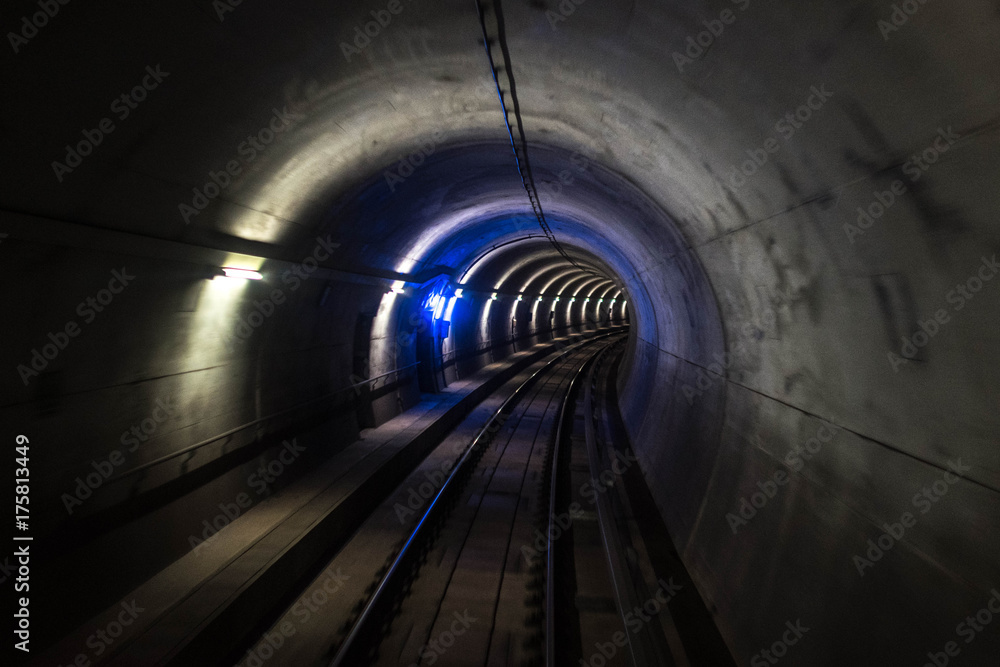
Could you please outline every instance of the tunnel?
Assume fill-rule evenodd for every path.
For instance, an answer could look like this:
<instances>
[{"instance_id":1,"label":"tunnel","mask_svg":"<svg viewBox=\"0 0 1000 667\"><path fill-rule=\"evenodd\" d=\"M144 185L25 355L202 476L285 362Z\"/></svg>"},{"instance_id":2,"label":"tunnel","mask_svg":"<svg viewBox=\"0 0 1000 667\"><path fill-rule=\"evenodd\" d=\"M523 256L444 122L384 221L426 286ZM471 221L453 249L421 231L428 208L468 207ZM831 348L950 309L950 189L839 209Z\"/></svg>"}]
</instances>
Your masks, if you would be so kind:
<instances>
[{"instance_id":1,"label":"tunnel","mask_svg":"<svg viewBox=\"0 0 1000 667\"><path fill-rule=\"evenodd\" d=\"M166 4L7 2L0 230L5 369L1 403L15 526L2 566L13 664L48 665L774 665L995 665L1000 651L1000 239L1000 7L991 1L521 0L208 1ZM530 426L538 432L513 493L497 442ZM476 510L461 557L442 546L475 504ZM427 591L450 557L459 564L444 598ZM559 508L590 491L597 500L561 524ZM509 530L475 528L510 505ZM484 565L501 557L502 578Z\"/></svg>"}]
</instances>

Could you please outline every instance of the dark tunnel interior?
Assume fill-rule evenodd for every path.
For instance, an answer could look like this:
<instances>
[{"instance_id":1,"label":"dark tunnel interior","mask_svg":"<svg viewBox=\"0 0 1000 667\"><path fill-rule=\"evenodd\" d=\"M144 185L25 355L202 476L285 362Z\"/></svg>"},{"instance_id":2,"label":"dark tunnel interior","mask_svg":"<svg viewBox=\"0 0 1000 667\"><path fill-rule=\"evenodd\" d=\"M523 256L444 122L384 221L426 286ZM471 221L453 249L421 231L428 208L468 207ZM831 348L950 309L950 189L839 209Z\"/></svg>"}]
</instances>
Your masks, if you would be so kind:
<instances>
[{"instance_id":1,"label":"dark tunnel interior","mask_svg":"<svg viewBox=\"0 0 1000 667\"><path fill-rule=\"evenodd\" d=\"M483 426L526 373L574 361L596 380L562 385L583 408L538 417L566 447L593 422L601 456L627 451L637 465L615 476L612 517L635 544L607 561L612 582L627 569L655 582L670 560L688 596L663 606L664 658L625 630L631 653L608 656L584 626L597 607L577 598L583 649L550 665L995 665L1000 648L1000 269L1000 5L990 0L821 1L733 0L372 0L356 3L201 0L163 5L17 0L6 4L0 242L4 370L0 403L15 524L0 583L9 594L13 665L362 664L330 660L378 582L367 577L400 550L377 511L438 459L440 446ZM349 583L264 657L253 648L332 562L357 563ZM460 648L432 652L413 664L543 664L495 653L502 613L492 631L481 622L466 636L492 642L488 662ZM570 499L575 483L539 481L529 472L523 487ZM483 502L476 473L450 493ZM607 518L598 510L577 521L580 537ZM586 461L564 452L573 481ZM557 391L542 375L523 391ZM371 664L397 664L386 645ZM531 422L530 401L508 410ZM537 465L562 465L552 448Z\"/></svg>"}]
</instances>

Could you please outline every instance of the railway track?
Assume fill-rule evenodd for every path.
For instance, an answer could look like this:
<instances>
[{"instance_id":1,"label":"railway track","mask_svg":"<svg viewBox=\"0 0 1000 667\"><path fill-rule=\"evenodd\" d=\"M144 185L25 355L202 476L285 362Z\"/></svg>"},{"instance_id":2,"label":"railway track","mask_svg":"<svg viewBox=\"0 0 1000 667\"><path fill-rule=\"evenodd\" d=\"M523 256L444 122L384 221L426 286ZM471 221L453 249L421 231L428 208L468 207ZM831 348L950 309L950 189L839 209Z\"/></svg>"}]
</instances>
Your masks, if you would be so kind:
<instances>
[{"instance_id":1,"label":"railway track","mask_svg":"<svg viewBox=\"0 0 1000 667\"><path fill-rule=\"evenodd\" d=\"M629 451L615 447L616 437L604 413L612 403L603 395L627 337L618 331L584 341L532 366L486 403L490 416L483 424L481 411L468 419L479 423L472 438L461 428L444 440L415 473L371 515L302 595L304 600L330 582L331 571L347 581L335 603L322 612L326 622L302 626L270 664L347 666L362 665L688 665L667 605L684 585L658 575L638 533L621 479L637 463ZM291 604L262 637L272 636L295 619L296 607Z\"/></svg>"}]
</instances>

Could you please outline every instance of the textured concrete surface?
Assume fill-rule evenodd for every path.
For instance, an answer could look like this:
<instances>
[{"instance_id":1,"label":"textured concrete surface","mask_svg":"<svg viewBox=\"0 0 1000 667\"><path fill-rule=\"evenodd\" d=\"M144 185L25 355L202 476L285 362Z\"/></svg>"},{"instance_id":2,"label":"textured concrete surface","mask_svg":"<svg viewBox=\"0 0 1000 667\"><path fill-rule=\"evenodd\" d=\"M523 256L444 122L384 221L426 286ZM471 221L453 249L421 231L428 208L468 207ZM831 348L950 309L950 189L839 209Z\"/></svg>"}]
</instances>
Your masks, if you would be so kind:
<instances>
[{"instance_id":1,"label":"textured concrete surface","mask_svg":"<svg viewBox=\"0 0 1000 667\"><path fill-rule=\"evenodd\" d=\"M811 631L787 651L787 664L916 664L956 640L968 665L998 652L999 620L965 642L958 625L982 608L1000 582L999 409L1000 283L989 264L1000 246L997 182L1000 17L995 2L776 2L772 0L509 2L504 5L509 44L535 176L554 234L626 298L633 332L620 386L624 419L660 508L735 657L745 663L780 639L786 622L800 619ZM170 395L180 407L129 461L144 462L309 398L416 361L407 323L420 295L385 295L394 279L460 278L486 249L538 231L517 177L471 0L425 3L411 0L355 54L345 47L385 4L243 3L219 14L218 3L150 7L121 2L64 6L36 34L4 54L5 124L0 253L5 321L2 421L35 436L37 502L62 511L59 495ZM516 292L561 287L560 258L536 238L498 248L469 276L469 300L455 310L456 348L508 337ZM72 320L81 331L26 384L17 370ZM856 559L907 511L916 520L892 549L859 575ZM204 273L227 263L262 269L268 280L220 292ZM76 305L99 293L123 266L137 278L89 323ZM236 325L277 288L288 298L247 340L233 341ZM106 118L115 126L70 173L52 166ZM321 269L294 289L281 275L323 247L335 243ZM730 518L779 472L785 481L744 526ZM414 388L378 398L374 417L382 421L415 401ZM919 498L959 460L969 468L934 501ZM145 80L144 99L124 118L115 100ZM207 202L204 187L233 161L240 171ZM3 25L14 32L35 4L14 2ZM282 129L258 149L244 142L270 127ZM815 437L811 459L786 455ZM490 291L507 292L481 318ZM568 304L556 309L558 321L574 321ZM358 428L347 416L343 438Z\"/></svg>"}]
</instances>

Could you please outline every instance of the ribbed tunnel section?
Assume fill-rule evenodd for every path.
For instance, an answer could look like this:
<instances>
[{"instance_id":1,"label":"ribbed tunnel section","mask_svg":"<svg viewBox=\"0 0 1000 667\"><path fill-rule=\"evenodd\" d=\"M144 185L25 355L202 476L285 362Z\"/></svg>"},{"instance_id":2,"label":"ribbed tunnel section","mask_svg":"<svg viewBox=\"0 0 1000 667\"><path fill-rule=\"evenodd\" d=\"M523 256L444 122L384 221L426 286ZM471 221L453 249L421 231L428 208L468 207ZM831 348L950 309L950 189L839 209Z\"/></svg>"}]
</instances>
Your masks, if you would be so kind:
<instances>
[{"instance_id":1,"label":"ribbed tunnel section","mask_svg":"<svg viewBox=\"0 0 1000 667\"><path fill-rule=\"evenodd\" d=\"M997 182L1000 17L992 3L778 3L765 0L505 2L505 57L487 63L475 2L329 4L297 0L284 3L195 3L181 7L64 4L39 27L37 2L13 3L8 20L11 66L4 69L6 148L0 156L0 272L7 284L0 408L6 434L31 438L31 523L37 552L32 601L39 647L82 636L67 654L99 658L86 641L104 615L149 582L194 581L211 569L194 548L221 512L240 507L227 536L259 530L273 499L392 419L418 414L426 400L443 401L488 365L521 362L534 346L628 322L628 338L618 373L617 406L654 505L730 653L741 664L782 653L787 664L922 664L954 641L965 664L987 664L998 652L1000 620L985 621L1000 580L1000 419ZM562 255L541 229L516 164L497 88L513 74L539 202ZM262 280L225 280L223 267L257 271ZM793 644L782 643L790 625L809 629ZM492 30L497 3L482 3Z\"/></svg>"}]
</instances>

